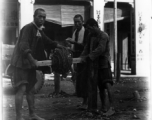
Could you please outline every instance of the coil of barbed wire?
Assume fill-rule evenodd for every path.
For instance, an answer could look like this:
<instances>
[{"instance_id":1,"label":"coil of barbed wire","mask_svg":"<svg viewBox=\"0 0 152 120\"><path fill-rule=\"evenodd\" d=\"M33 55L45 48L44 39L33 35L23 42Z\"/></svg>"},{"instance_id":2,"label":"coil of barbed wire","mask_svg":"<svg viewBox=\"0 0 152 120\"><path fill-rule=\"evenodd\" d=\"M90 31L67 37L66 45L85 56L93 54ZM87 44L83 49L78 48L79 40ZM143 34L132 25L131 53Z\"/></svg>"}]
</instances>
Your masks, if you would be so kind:
<instances>
[{"instance_id":1,"label":"coil of barbed wire","mask_svg":"<svg viewBox=\"0 0 152 120\"><path fill-rule=\"evenodd\" d=\"M66 77L69 72L71 68L72 62L72 58L73 56L72 51L66 48L56 48L51 58L52 60L52 71L56 72L57 73L62 74L62 75L65 79Z\"/></svg>"}]
</instances>

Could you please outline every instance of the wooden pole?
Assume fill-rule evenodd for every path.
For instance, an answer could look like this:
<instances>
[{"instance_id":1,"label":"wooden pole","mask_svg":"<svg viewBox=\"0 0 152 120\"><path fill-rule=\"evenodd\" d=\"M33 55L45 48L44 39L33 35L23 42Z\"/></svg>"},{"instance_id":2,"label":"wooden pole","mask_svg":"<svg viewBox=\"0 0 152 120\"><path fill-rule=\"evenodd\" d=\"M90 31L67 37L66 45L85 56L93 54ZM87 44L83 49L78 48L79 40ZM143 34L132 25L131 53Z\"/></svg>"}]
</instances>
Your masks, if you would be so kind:
<instances>
[{"instance_id":1,"label":"wooden pole","mask_svg":"<svg viewBox=\"0 0 152 120\"><path fill-rule=\"evenodd\" d=\"M115 79L117 75L117 2L118 1L114 0L114 75Z\"/></svg>"},{"instance_id":2,"label":"wooden pole","mask_svg":"<svg viewBox=\"0 0 152 120\"><path fill-rule=\"evenodd\" d=\"M118 72L119 74L118 69L119 71L119 60L118 56L119 58L118 53L118 47L117 34L117 0L114 0L114 76L117 80L118 82L119 78L118 76L119 76Z\"/></svg>"},{"instance_id":3,"label":"wooden pole","mask_svg":"<svg viewBox=\"0 0 152 120\"><path fill-rule=\"evenodd\" d=\"M120 79L120 62L121 62L120 58L120 54L118 52L118 44L117 29L117 0L114 0L114 76L115 76L117 83Z\"/></svg>"}]
</instances>

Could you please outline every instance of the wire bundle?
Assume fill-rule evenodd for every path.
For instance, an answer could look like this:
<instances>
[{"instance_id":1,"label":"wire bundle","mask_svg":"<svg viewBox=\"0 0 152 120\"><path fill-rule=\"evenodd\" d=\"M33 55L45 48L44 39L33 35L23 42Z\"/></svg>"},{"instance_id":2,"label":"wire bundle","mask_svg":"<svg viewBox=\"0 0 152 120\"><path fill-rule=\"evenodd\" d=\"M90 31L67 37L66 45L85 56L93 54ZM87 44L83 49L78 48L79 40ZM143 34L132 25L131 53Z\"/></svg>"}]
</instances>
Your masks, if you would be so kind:
<instances>
[{"instance_id":1,"label":"wire bundle","mask_svg":"<svg viewBox=\"0 0 152 120\"><path fill-rule=\"evenodd\" d=\"M56 72L57 73L62 74L62 75L65 79L67 75L71 68L72 62L72 58L73 54L72 56L72 51L70 51L70 50L66 48L61 48L63 49L59 48L56 48L51 58L52 60L52 71Z\"/></svg>"}]
</instances>

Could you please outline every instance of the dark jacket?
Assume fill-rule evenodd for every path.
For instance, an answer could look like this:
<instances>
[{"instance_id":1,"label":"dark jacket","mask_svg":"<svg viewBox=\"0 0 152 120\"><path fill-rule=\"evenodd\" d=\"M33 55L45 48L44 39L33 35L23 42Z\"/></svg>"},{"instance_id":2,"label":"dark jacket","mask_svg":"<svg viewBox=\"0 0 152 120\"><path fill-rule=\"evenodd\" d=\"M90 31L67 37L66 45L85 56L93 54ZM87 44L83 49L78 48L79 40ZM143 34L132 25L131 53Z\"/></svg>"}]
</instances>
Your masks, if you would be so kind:
<instances>
[{"instance_id":1,"label":"dark jacket","mask_svg":"<svg viewBox=\"0 0 152 120\"><path fill-rule=\"evenodd\" d=\"M98 33L94 34L89 34L87 38L88 40L88 41L81 55L82 56L88 55L92 62L93 62L93 66L100 69L101 68L106 68L110 67L109 60L110 54L109 39L108 35L104 32L102 31L98 31Z\"/></svg>"},{"instance_id":2,"label":"dark jacket","mask_svg":"<svg viewBox=\"0 0 152 120\"><path fill-rule=\"evenodd\" d=\"M86 45L87 41L87 37L89 33L89 32L86 28L84 34L83 43L81 44L75 44L74 47L74 57L77 58L75 57L80 57L81 54L83 50L85 45Z\"/></svg>"},{"instance_id":3,"label":"dark jacket","mask_svg":"<svg viewBox=\"0 0 152 120\"><path fill-rule=\"evenodd\" d=\"M30 61L28 60L27 55L29 53L31 53L34 58L34 59L39 60L44 60L46 59L45 52L44 53L45 48L47 48L52 49L57 47L57 43L48 38L43 32L43 31L37 29L37 28L33 23L29 23L31 24L28 24L21 29L19 38L15 47L12 57L11 61L11 65L17 67L25 69L30 69L31 67ZM41 34L38 34L39 33Z\"/></svg>"}]
</instances>

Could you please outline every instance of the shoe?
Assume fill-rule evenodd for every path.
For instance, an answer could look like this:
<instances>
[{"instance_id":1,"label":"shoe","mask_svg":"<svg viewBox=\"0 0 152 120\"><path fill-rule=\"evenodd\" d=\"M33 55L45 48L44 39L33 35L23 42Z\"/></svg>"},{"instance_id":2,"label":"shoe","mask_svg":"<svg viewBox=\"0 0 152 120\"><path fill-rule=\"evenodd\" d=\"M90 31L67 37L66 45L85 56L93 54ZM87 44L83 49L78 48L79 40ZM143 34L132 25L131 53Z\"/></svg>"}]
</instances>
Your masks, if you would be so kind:
<instances>
[{"instance_id":1,"label":"shoe","mask_svg":"<svg viewBox=\"0 0 152 120\"><path fill-rule=\"evenodd\" d=\"M29 120L45 120L45 119L38 116L39 115L33 114L35 115L31 115L29 118Z\"/></svg>"}]
</instances>

